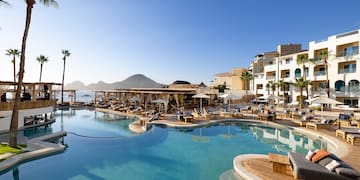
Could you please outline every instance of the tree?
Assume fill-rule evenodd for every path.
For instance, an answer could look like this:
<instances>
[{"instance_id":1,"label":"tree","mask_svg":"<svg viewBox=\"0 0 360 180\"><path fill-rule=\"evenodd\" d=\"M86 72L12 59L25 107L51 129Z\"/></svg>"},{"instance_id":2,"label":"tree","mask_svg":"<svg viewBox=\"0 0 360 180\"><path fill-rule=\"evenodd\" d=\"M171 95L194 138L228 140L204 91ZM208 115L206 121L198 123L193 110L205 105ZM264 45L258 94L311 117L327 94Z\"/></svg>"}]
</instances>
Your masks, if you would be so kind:
<instances>
[{"instance_id":1,"label":"tree","mask_svg":"<svg viewBox=\"0 0 360 180\"><path fill-rule=\"evenodd\" d=\"M299 108L302 109L303 101L303 89L309 85L310 83L310 81L306 80L305 81L302 77L295 80L297 81L294 84L294 86L299 88L300 92Z\"/></svg>"},{"instance_id":2,"label":"tree","mask_svg":"<svg viewBox=\"0 0 360 180\"><path fill-rule=\"evenodd\" d=\"M319 52L321 60L324 62L326 77L326 90L328 98L330 97L330 87L328 73L328 58L329 54L327 50L328 49L320 51L320 54Z\"/></svg>"},{"instance_id":3,"label":"tree","mask_svg":"<svg viewBox=\"0 0 360 180\"><path fill-rule=\"evenodd\" d=\"M7 50L6 51L6 55L9 56L13 56L12 62L13 64L13 78L15 84L16 81L16 57L19 57L21 53L20 52L18 49L9 49Z\"/></svg>"},{"instance_id":4,"label":"tree","mask_svg":"<svg viewBox=\"0 0 360 180\"><path fill-rule=\"evenodd\" d=\"M266 85L266 87L267 89L272 91L272 94L273 96L276 89L277 83L273 81L269 81Z\"/></svg>"},{"instance_id":5,"label":"tree","mask_svg":"<svg viewBox=\"0 0 360 180\"><path fill-rule=\"evenodd\" d=\"M253 78L253 75L250 73L246 71L247 72L242 72L240 79L245 81L245 84L246 96L248 96L249 84L250 80L254 79Z\"/></svg>"},{"instance_id":6,"label":"tree","mask_svg":"<svg viewBox=\"0 0 360 180\"><path fill-rule=\"evenodd\" d=\"M289 90L289 83L283 80L280 80L278 83L278 86L282 92L283 90L284 92L283 91L284 103L287 103L287 95L285 95L285 92Z\"/></svg>"},{"instance_id":7,"label":"tree","mask_svg":"<svg viewBox=\"0 0 360 180\"><path fill-rule=\"evenodd\" d=\"M70 56L71 54L69 50L64 49L62 50L63 58L63 73L62 80L61 99L61 104L63 104L63 97L64 87L65 71L66 58Z\"/></svg>"},{"instance_id":8,"label":"tree","mask_svg":"<svg viewBox=\"0 0 360 180\"><path fill-rule=\"evenodd\" d=\"M44 55L40 55L40 56L35 59L40 63L40 72L39 83L41 83L42 73L43 68L43 64L49 61L47 56L46 58Z\"/></svg>"},{"instance_id":9,"label":"tree","mask_svg":"<svg viewBox=\"0 0 360 180\"><path fill-rule=\"evenodd\" d=\"M32 9L36 1L37 0L25 0L26 6L27 4L26 11L26 18L24 31L22 39L21 53L20 60L20 67L18 80L16 92L15 97L14 105L12 113L11 121L10 126L9 141L9 145L13 147L16 147L17 143L17 139L18 121L20 101L21 90L23 85L23 79L25 68L25 60L26 48L27 38L29 33L30 25L31 21ZM40 2L46 6L48 6L52 5L56 7L57 7L57 2L54 0L39 0L39 2Z\"/></svg>"},{"instance_id":10,"label":"tree","mask_svg":"<svg viewBox=\"0 0 360 180\"><path fill-rule=\"evenodd\" d=\"M2 0L0 0L0 5L5 4L5 5L9 5L10 4L6 1Z\"/></svg>"},{"instance_id":11,"label":"tree","mask_svg":"<svg viewBox=\"0 0 360 180\"><path fill-rule=\"evenodd\" d=\"M308 54L302 54L298 56L297 59L297 63L298 65L302 65L303 78L306 82L306 68L305 64L310 62L309 57L308 59ZM309 92L308 91L308 87L305 87L307 100L309 98L308 96Z\"/></svg>"}]
</instances>

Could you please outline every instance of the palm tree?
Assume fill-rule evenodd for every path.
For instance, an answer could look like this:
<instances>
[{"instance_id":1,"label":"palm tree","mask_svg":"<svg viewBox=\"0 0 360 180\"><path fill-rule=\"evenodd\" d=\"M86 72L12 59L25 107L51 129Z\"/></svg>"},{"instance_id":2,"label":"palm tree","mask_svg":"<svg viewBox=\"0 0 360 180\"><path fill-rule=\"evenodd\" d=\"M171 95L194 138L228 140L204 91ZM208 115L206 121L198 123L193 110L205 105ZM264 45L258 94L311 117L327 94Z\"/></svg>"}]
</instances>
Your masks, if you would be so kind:
<instances>
[{"instance_id":1,"label":"palm tree","mask_svg":"<svg viewBox=\"0 0 360 180\"><path fill-rule=\"evenodd\" d=\"M63 104L63 100L64 84L65 72L65 68L66 58L70 56L71 54L69 50L64 49L62 50L63 58L63 75L62 80L61 99L61 104Z\"/></svg>"},{"instance_id":2,"label":"palm tree","mask_svg":"<svg viewBox=\"0 0 360 180\"><path fill-rule=\"evenodd\" d=\"M0 5L5 4L5 5L9 5L10 4L6 1L2 0L0 0Z\"/></svg>"},{"instance_id":3,"label":"palm tree","mask_svg":"<svg viewBox=\"0 0 360 180\"><path fill-rule=\"evenodd\" d=\"M327 50L322 50L321 52L320 50L320 54L319 52L321 60L323 61L325 66L326 80L326 90L328 98L330 97L330 87L328 75L328 58L329 54Z\"/></svg>"},{"instance_id":4,"label":"palm tree","mask_svg":"<svg viewBox=\"0 0 360 180\"><path fill-rule=\"evenodd\" d=\"M40 56L35 59L40 63L40 74L39 83L41 83L42 73L43 68L43 64L49 61L47 56L46 58L44 55L40 55Z\"/></svg>"},{"instance_id":5,"label":"palm tree","mask_svg":"<svg viewBox=\"0 0 360 180\"><path fill-rule=\"evenodd\" d=\"M9 137L9 145L16 148L17 142L18 119L19 108L20 102L21 89L22 89L25 64L26 45L27 39L29 32L31 20L32 10L33 6L36 2L36 0L25 0L26 6L27 4L26 11L26 18L24 31L22 41L21 53L20 60L20 67L18 80L16 93L15 96L15 100L11 119ZM46 6L48 6L53 5L57 7L57 2L54 0L40 0L38 1Z\"/></svg>"},{"instance_id":6,"label":"palm tree","mask_svg":"<svg viewBox=\"0 0 360 180\"><path fill-rule=\"evenodd\" d=\"M297 57L297 63L298 65L302 65L303 79L306 80L306 68L305 64L310 62L310 59L308 58L308 54L302 54L298 56ZM305 87L306 92L306 96L308 100L308 93L309 95L308 88L309 87Z\"/></svg>"},{"instance_id":7,"label":"palm tree","mask_svg":"<svg viewBox=\"0 0 360 180\"><path fill-rule=\"evenodd\" d=\"M277 83L273 81L269 81L266 85L266 88L271 90L272 92L272 94L273 96L276 89Z\"/></svg>"},{"instance_id":8,"label":"palm tree","mask_svg":"<svg viewBox=\"0 0 360 180\"><path fill-rule=\"evenodd\" d=\"M18 49L9 49L5 51L7 52L6 55L11 56L13 56L13 61L12 59L13 67L13 79L15 84L16 80L16 57L19 57L21 53L20 52Z\"/></svg>"},{"instance_id":9,"label":"palm tree","mask_svg":"<svg viewBox=\"0 0 360 180\"><path fill-rule=\"evenodd\" d=\"M278 84L278 88L279 86L280 90L285 91L283 92L284 102L285 103L287 103L287 101L284 101L287 100L287 96L285 96L285 94L286 90L287 92L289 88L288 85L289 87L289 83L283 80L280 80ZM279 94L278 95L279 97Z\"/></svg>"},{"instance_id":10,"label":"palm tree","mask_svg":"<svg viewBox=\"0 0 360 180\"><path fill-rule=\"evenodd\" d=\"M248 96L249 84L250 80L254 79L253 78L253 75L250 73L246 71L247 72L242 72L240 79L245 81L245 84L246 96Z\"/></svg>"},{"instance_id":11,"label":"palm tree","mask_svg":"<svg viewBox=\"0 0 360 180\"><path fill-rule=\"evenodd\" d=\"M297 81L294 84L294 86L299 88L300 92L299 108L302 109L303 101L303 88L307 87L310 83L310 81L306 80L305 81L302 77L295 80Z\"/></svg>"}]
</instances>

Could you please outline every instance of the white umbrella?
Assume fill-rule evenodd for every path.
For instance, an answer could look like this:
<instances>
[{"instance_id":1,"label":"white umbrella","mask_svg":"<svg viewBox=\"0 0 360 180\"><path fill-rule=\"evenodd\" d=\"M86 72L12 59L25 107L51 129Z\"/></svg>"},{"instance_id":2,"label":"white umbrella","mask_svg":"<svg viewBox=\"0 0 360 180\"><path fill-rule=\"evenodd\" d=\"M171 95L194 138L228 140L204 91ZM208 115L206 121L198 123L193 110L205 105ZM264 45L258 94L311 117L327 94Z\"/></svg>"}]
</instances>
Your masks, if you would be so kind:
<instances>
[{"instance_id":1,"label":"white umbrella","mask_svg":"<svg viewBox=\"0 0 360 180\"><path fill-rule=\"evenodd\" d=\"M155 100L150 101L153 103L161 104L165 103L165 100L161 99L157 99Z\"/></svg>"},{"instance_id":2,"label":"white umbrella","mask_svg":"<svg viewBox=\"0 0 360 180\"><path fill-rule=\"evenodd\" d=\"M199 94L193 95L192 98L199 98L200 100L200 110L202 110L202 99L205 98L209 98L211 97L205 94L201 93Z\"/></svg>"},{"instance_id":3,"label":"white umbrella","mask_svg":"<svg viewBox=\"0 0 360 180\"><path fill-rule=\"evenodd\" d=\"M334 100L324 96L320 96L322 97L318 97L311 100L311 103L316 103L321 105L321 109L322 113L321 114L321 118L323 118L323 105L326 104L344 104L344 103Z\"/></svg>"},{"instance_id":4,"label":"white umbrella","mask_svg":"<svg viewBox=\"0 0 360 180\"><path fill-rule=\"evenodd\" d=\"M225 99L228 98L228 102L229 101L228 103L229 109L230 110L231 103L231 99L235 99L240 98L238 96L231 94L223 94L218 97L220 97Z\"/></svg>"},{"instance_id":5,"label":"white umbrella","mask_svg":"<svg viewBox=\"0 0 360 180\"><path fill-rule=\"evenodd\" d=\"M140 101L140 98L136 96L133 97L127 100L132 101Z\"/></svg>"},{"instance_id":6,"label":"white umbrella","mask_svg":"<svg viewBox=\"0 0 360 180\"><path fill-rule=\"evenodd\" d=\"M166 103L166 101L162 99L158 99L150 101L153 103L159 104L159 111L161 109L161 105Z\"/></svg>"},{"instance_id":7,"label":"white umbrella","mask_svg":"<svg viewBox=\"0 0 360 180\"><path fill-rule=\"evenodd\" d=\"M291 101L293 102L286 104L289 106L295 106L299 105L299 102L297 101Z\"/></svg>"}]
</instances>

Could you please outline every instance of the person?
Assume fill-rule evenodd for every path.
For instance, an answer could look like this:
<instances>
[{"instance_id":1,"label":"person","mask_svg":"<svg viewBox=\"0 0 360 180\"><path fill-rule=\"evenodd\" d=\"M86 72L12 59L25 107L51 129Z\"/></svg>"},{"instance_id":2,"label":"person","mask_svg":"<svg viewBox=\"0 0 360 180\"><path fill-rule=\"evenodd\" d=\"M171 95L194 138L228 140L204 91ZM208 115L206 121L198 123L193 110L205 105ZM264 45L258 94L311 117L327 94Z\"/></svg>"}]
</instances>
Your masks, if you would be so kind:
<instances>
[{"instance_id":1,"label":"person","mask_svg":"<svg viewBox=\"0 0 360 180\"><path fill-rule=\"evenodd\" d=\"M1 102L6 102L7 101L6 94L7 93L3 93L1 96Z\"/></svg>"}]
</instances>

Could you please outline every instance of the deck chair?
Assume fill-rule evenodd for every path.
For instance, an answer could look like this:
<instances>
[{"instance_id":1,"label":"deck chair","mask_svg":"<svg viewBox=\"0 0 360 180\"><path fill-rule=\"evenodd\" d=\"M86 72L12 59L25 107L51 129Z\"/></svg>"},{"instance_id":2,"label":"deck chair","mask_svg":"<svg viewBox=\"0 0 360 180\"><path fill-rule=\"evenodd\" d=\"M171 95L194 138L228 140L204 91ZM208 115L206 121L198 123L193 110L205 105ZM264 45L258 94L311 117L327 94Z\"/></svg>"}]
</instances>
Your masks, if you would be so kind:
<instances>
[{"instance_id":1,"label":"deck chair","mask_svg":"<svg viewBox=\"0 0 360 180\"><path fill-rule=\"evenodd\" d=\"M320 120L320 122L310 122L306 123L306 128L310 128L309 129L313 128L314 130L323 129L329 129L333 124L334 126L335 120L329 119L330 120L325 119L321 119L323 120Z\"/></svg>"}]
</instances>

